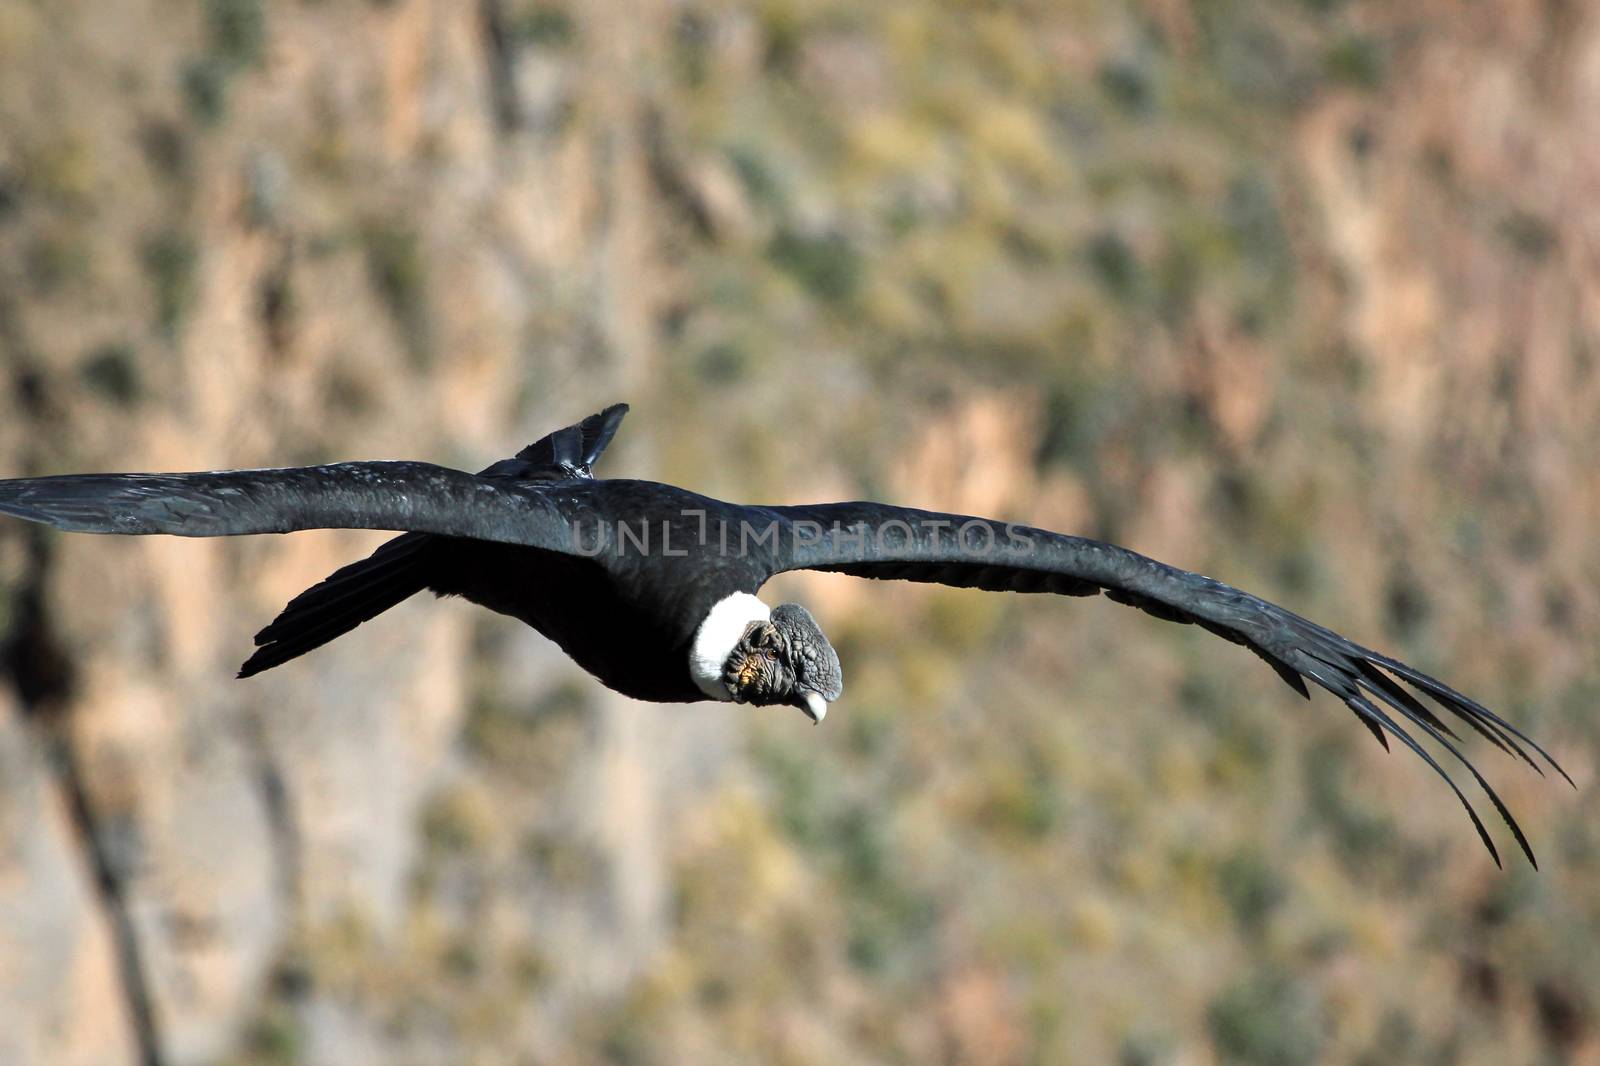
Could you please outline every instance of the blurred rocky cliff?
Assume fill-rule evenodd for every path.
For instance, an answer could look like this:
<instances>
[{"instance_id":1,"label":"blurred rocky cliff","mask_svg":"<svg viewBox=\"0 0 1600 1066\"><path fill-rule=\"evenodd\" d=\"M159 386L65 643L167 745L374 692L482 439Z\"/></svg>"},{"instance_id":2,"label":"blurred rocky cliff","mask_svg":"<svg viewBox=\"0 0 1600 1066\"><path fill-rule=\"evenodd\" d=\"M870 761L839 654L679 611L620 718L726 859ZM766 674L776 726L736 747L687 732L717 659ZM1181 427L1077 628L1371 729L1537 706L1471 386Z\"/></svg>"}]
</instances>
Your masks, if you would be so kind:
<instances>
[{"instance_id":1,"label":"blurred rocky cliff","mask_svg":"<svg viewBox=\"0 0 1600 1066\"><path fill-rule=\"evenodd\" d=\"M0 0L0 473L219 468L409 456L473 469L617 398L635 406L604 468L760 502L868 495L1100 535L1247 587L1436 672L1535 732L1578 779L1577 795L1484 750L1480 759L1529 828L1546 870L1497 872L1426 768L1383 755L1334 700L1299 703L1248 653L1102 602L1012 598L811 575L776 590L812 604L844 655L848 695L825 726L716 706L639 706L600 689L533 632L454 602L412 601L307 658L243 683L231 678L257 630L295 593L383 538L335 531L224 542L74 537L0 527L0 1060L7 1063L1016 1062L1597 1061L1600 840L1594 810L1600 395L1600 14L1577 2L1146 1L1102 4L668 0Z\"/></svg>"}]
</instances>

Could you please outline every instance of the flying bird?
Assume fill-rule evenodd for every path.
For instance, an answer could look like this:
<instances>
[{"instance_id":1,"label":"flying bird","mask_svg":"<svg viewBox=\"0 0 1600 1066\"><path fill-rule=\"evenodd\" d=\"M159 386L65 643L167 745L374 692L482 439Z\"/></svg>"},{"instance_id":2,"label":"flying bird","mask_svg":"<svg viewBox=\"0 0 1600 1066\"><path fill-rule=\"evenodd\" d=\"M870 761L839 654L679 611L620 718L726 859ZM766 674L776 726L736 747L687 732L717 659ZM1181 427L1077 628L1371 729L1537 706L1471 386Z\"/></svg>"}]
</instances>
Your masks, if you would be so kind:
<instances>
[{"instance_id":1,"label":"flying bird","mask_svg":"<svg viewBox=\"0 0 1600 1066\"><path fill-rule=\"evenodd\" d=\"M257 648L238 673L246 678L314 650L422 590L467 600L532 625L606 686L633 698L659 702L717 701L794 706L819 723L844 689L839 657L809 611L795 602L770 607L755 595L777 573L805 569L989 590L1107 597L1170 621L1195 624L1258 655L1293 689L1309 700L1308 680L1339 698L1387 749L1390 736L1418 755L1448 784L1498 865L1496 846L1465 793L1409 729L1421 731L1462 764L1486 793L1531 864L1538 865L1523 831L1492 787L1455 744L1460 735L1418 695L1543 774L1530 749L1571 783L1571 779L1545 750L1506 720L1440 681L1249 593L1114 545L1022 525L863 501L791 506L741 506L654 481L595 478L592 471L629 408L620 403L548 436L475 474L414 461L366 461L307 467L162 474L91 474L0 480L0 512L74 532L212 537L340 527L401 531L401 535L297 596L255 639Z\"/></svg>"}]
</instances>

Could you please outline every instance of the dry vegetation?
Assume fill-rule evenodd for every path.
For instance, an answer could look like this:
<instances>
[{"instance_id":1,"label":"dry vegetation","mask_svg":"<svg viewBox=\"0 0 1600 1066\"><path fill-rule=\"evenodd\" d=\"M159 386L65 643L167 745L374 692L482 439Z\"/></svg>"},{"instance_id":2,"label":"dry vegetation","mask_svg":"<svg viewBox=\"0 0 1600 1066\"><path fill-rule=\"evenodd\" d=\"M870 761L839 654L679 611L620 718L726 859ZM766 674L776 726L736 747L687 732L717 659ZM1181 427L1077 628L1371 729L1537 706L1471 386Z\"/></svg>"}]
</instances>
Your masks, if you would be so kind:
<instances>
[{"instance_id":1,"label":"dry vegetation","mask_svg":"<svg viewBox=\"0 0 1600 1066\"><path fill-rule=\"evenodd\" d=\"M0 716L0 1060L102 1063L155 1045L172 1062L1290 1063L1600 1061L1600 848L1595 785L1600 483L1600 14L1572 0L892 1L0 0L0 448L4 472L215 467L406 455L472 466L618 397L635 405L607 468L755 501L864 496L999 515L1108 538L1247 587L1443 676L1536 734L1574 774L1577 793L1473 746L1528 828L1545 869L1495 869L1448 795L1413 758L1386 756L1331 697L1303 704L1246 652L1110 604L795 577L777 591L811 602L845 658L848 695L818 731L794 715L632 705L596 688L531 633L453 604L412 603L308 659L245 685L227 677L280 603L374 539L331 533L223 545L0 534L7 699Z\"/></svg>"}]
</instances>

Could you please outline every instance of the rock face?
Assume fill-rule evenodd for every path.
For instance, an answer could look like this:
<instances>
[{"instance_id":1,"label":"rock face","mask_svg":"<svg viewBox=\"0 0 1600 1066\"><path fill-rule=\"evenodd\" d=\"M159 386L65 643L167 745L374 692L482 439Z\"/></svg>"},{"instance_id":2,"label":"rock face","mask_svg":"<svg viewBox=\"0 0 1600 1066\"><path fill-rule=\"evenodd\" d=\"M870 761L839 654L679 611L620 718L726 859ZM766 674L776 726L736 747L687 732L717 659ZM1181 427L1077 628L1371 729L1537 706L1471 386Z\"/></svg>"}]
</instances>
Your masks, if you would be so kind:
<instances>
[{"instance_id":1,"label":"rock face","mask_svg":"<svg viewBox=\"0 0 1600 1066\"><path fill-rule=\"evenodd\" d=\"M239 467L364 458L423 458L474 469L607 402L635 404L605 468L752 501L879 497L1101 535L1247 587L1441 675L1532 730L1592 789L1593 714L1600 323L1600 12L1586 4L1194 3L1083 4L670 0L0 0L0 474ZM1472 749L1549 860L1539 878L1496 874L1425 769L1382 758L1335 701L1299 706L1252 656L1111 605L786 574L771 592L810 604L845 659L846 698L824 725L724 706L642 707L603 691L533 632L463 605L419 597L292 665L235 682L252 636L290 597L383 538L335 531L226 542L70 537L0 522L0 1063L388 1063L1589 1061L1600 1055L1595 809Z\"/></svg>"},{"instance_id":2,"label":"rock face","mask_svg":"<svg viewBox=\"0 0 1600 1066\"><path fill-rule=\"evenodd\" d=\"M2 438L6 470L223 467L431 453L476 466L619 394L648 362L638 152L615 71L640 25L622 18L592 58L510 36L500 4L279 5L218 2L0 7L6 141L0 148L0 344L11 385ZM460 606L410 603L347 644L248 684L228 680L256 628L291 596L379 539L331 534L261 544L84 542L7 531L11 663L23 699L4 708L0 862L1 1058L8 1063L210 1062L236 1046L270 987L294 989L331 927L391 945L407 923L423 800L459 772L451 756L483 658L470 652L474 621ZM664 897L659 843L640 833L657 798L652 767L673 736L637 737L632 709L602 695L583 711L598 734L573 753L573 806L594 812L589 831L612 863L615 900L590 908L595 981L614 988L659 931ZM293 999L313 1059L390 1062L373 1024L317 997ZM515 698L532 701L571 670L527 633L499 638L503 656L538 659ZM563 117L579 105L594 111L580 130ZM626 807L593 802L615 791Z\"/></svg>"},{"instance_id":3,"label":"rock face","mask_svg":"<svg viewBox=\"0 0 1600 1066\"><path fill-rule=\"evenodd\" d=\"M67 804L47 769L49 756L14 706L8 702L4 724L0 726L0 766L5 782L5 805L0 811L0 920L6 931L6 953L0 981L8 1012L4 1035L0 1037L0 1056L9 1062L91 1063L133 1060L135 1050L119 980L117 952L106 915L96 897Z\"/></svg>"}]
</instances>

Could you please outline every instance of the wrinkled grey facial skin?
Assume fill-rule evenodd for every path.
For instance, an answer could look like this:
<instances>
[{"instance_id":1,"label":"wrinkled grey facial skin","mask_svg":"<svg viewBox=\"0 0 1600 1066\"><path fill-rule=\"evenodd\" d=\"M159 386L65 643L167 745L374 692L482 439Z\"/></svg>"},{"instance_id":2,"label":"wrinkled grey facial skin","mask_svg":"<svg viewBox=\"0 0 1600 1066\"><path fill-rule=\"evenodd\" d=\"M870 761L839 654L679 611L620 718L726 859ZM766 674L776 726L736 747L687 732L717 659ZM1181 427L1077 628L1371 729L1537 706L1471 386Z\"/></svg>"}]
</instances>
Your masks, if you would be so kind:
<instances>
[{"instance_id":1,"label":"wrinkled grey facial skin","mask_svg":"<svg viewBox=\"0 0 1600 1066\"><path fill-rule=\"evenodd\" d=\"M837 654L809 612L800 604L786 603L773 609L769 621L752 623L724 666L723 678L736 702L760 705L785 704L799 707L816 722L826 713L826 705L842 695L842 672Z\"/></svg>"}]
</instances>

